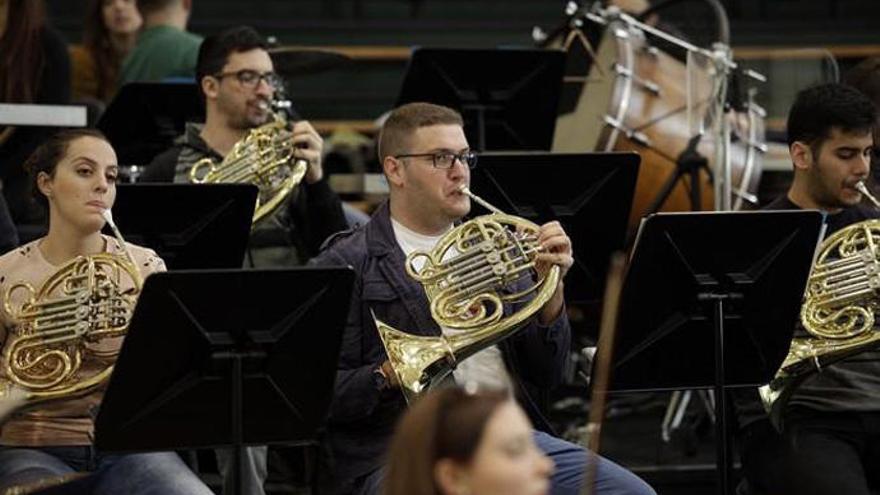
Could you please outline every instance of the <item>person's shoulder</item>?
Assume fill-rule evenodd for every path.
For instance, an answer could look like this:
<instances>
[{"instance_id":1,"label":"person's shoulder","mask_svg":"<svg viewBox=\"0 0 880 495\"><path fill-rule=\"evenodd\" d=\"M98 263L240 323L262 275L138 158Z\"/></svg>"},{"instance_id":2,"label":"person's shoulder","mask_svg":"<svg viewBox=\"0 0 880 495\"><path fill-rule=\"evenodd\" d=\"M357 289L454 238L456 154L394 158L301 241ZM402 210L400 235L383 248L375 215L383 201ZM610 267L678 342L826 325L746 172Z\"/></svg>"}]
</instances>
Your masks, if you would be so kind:
<instances>
[{"instance_id":1,"label":"person's shoulder","mask_svg":"<svg viewBox=\"0 0 880 495\"><path fill-rule=\"evenodd\" d=\"M203 41L203 37L189 31L175 28L173 29L165 29L158 33L156 37L158 45L167 46L174 46L177 51L184 52L190 52L194 49L197 51Z\"/></svg>"},{"instance_id":2,"label":"person's shoulder","mask_svg":"<svg viewBox=\"0 0 880 495\"><path fill-rule=\"evenodd\" d=\"M179 143L175 143L168 149L155 156L150 162L140 177L140 182L173 182L175 170L183 148L183 144Z\"/></svg>"},{"instance_id":3,"label":"person's shoulder","mask_svg":"<svg viewBox=\"0 0 880 495\"><path fill-rule=\"evenodd\" d=\"M336 233L328 237L321 246L322 251L330 249L342 250L347 249L360 244L365 244L365 225L359 224L353 227Z\"/></svg>"},{"instance_id":4,"label":"person's shoulder","mask_svg":"<svg viewBox=\"0 0 880 495\"><path fill-rule=\"evenodd\" d=\"M862 204L858 204L850 210L850 214L856 218L860 220L873 220L880 219L880 209L875 207Z\"/></svg>"},{"instance_id":5,"label":"person's shoulder","mask_svg":"<svg viewBox=\"0 0 880 495\"><path fill-rule=\"evenodd\" d=\"M360 224L352 228L338 232L328 237L321 246L319 254L316 256L316 260L344 260L349 263L353 263L357 260L365 256L367 252L366 246L365 227Z\"/></svg>"},{"instance_id":6,"label":"person's shoulder","mask_svg":"<svg viewBox=\"0 0 880 495\"><path fill-rule=\"evenodd\" d=\"M15 248L7 252L0 256L0 283L7 281L16 270L30 263L34 256L39 240L38 239Z\"/></svg>"},{"instance_id":7,"label":"person's shoulder","mask_svg":"<svg viewBox=\"0 0 880 495\"><path fill-rule=\"evenodd\" d=\"M156 155L151 161L148 167L152 167L158 164L176 163L183 148L184 144L180 142L174 142L172 146Z\"/></svg>"},{"instance_id":8,"label":"person's shoulder","mask_svg":"<svg viewBox=\"0 0 880 495\"><path fill-rule=\"evenodd\" d=\"M189 31L184 31L182 36L189 40L192 45L199 46L202 42L204 38L200 35Z\"/></svg>"},{"instance_id":9,"label":"person's shoulder","mask_svg":"<svg viewBox=\"0 0 880 495\"><path fill-rule=\"evenodd\" d=\"M760 209L765 210L791 210L800 209L800 207L791 201L786 194L782 194L766 205Z\"/></svg>"},{"instance_id":10,"label":"person's shoulder","mask_svg":"<svg viewBox=\"0 0 880 495\"><path fill-rule=\"evenodd\" d=\"M165 271L165 266L164 262L153 249L135 244L125 241L126 247L131 254L138 268L141 272L146 274L158 271ZM114 254L128 256L117 239L109 236L105 236L109 247L108 251Z\"/></svg>"}]
</instances>

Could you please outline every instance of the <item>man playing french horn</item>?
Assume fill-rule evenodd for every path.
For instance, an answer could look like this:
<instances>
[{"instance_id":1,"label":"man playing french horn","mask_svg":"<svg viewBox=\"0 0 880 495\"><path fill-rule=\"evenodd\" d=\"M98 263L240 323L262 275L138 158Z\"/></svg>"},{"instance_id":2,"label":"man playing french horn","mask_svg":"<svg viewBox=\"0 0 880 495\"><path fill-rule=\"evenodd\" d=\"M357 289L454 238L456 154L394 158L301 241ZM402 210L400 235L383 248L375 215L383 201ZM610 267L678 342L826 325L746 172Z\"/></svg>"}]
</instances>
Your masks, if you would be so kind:
<instances>
[{"instance_id":1,"label":"man playing french horn","mask_svg":"<svg viewBox=\"0 0 880 495\"><path fill-rule=\"evenodd\" d=\"M26 164L38 203L49 208L49 234L0 256L0 337L3 341L0 365L0 401L7 402L11 388L24 396L24 407L12 415L0 429L0 493L38 487L78 473L92 472L67 493L126 494L158 493L210 495L210 491L174 452L162 452L107 456L93 449L94 427L93 416L103 396L103 390L118 353L145 276L166 269L163 261L151 250L123 242L117 230L116 239L100 233L106 222L113 226L109 212L116 195L117 158L112 147L97 130L75 130L59 133L37 148Z\"/></svg>"},{"instance_id":2,"label":"man playing french horn","mask_svg":"<svg viewBox=\"0 0 880 495\"><path fill-rule=\"evenodd\" d=\"M196 178L192 168L232 168L227 158L241 149L242 156L233 175L225 179L220 173L216 182L243 182L254 183L264 180L274 181L273 175L289 166L299 177L294 190L281 193L282 187L260 187L261 206L271 201L263 192L267 189L279 201L274 209L259 218L253 229L249 246L249 260L257 268L298 265L317 253L322 242L330 235L347 228L340 200L329 186L322 170L322 139L308 121L300 120L287 125L279 113L273 112L271 105L284 82L276 72L264 39L251 27L239 26L205 38L199 51L196 75L205 104L205 125L188 123L184 134L173 147L155 158L140 178L145 182L177 182L186 183L204 180L204 172ZM262 172L253 180L242 180L241 174L256 167L259 154L263 156L277 153L287 162ZM264 128L272 146L243 149L241 144L257 128ZM277 128L272 124L275 119L282 120Z\"/></svg>"},{"instance_id":3,"label":"man playing french horn","mask_svg":"<svg viewBox=\"0 0 880 495\"><path fill-rule=\"evenodd\" d=\"M456 226L471 210L470 169L477 160L465 137L461 115L448 108L426 103L411 103L394 110L383 125L379 141L379 156L391 195L363 228L338 235L312 263L318 265L351 265L357 274L348 321L344 333L333 404L328 422L327 443L332 454L331 493L380 493L384 453L397 418L407 406L399 378L407 373L394 367L376 328L397 328L397 334L436 339L442 335L446 346L462 331L449 327L472 315L487 316L493 312L492 294L476 293L473 300L454 302L458 317L438 322L434 309L446 300L432 290L434 306L430 306L426 291L411 275L414 270L423 274L430 257L433 268L455 265L457 272L445 279L475 280L502 293L510 290L521 295L522 286L497 288L487 274L523 273L520 268L533 268L529 277L552 281L545 301L515 334L482 349L461 362L450 352L440 359L442 367L455 360L451 377L466 387L503 388L516 396L541 429L547 426L531 397L560 383L569 354L570 330L563 303L562 278L573 262L570 240L557 221L538 226L519 218L518 227L510 227L517 219L499 213L475 218ZM556 462L553 493L576 493L580 486L587 451L543 432L535 432L536 443ZM607 460L600 459L598 493L652 494L653 490L633 474ZM445 237L454 235L466 229L447 256L412 255L448 245ZM503 302L503 313L512 317L532 296ZM424 390L416 383L407 383L408 399Z\"/></svg>"},{"instance_id":4,"label":"man playing french horn","mask_svg":"<svg viewBox=\"0 0 880 495\"><path fill-rule=\"evenodd\" d=\"M869 220L880 218L878 207L863 205L873 148L872 128L875 124L875 111L870 100L851 87L838 84L826 84L800 91L788 115L788 144L795 175L788 193L769 204L766 209L818 209L826 213L826 235L812 272L799 326L787 364L793 355L801 357L799 366L784 367L777 377L788 375L786 391L770 385L784 400L773 404L774 420L781 432L772 426L753 392L736 397L741 429L742 468L753 494L867 495L880 487L880 352L860 347L856 341L865 342L865 335L849 335L848 318L837 310L848 305L847 312L858 306L873 312L877 307L877 288L865 290L860 297L831 293L859 283L859 279L876 277L878 230ZM828 298L817 297L816 291L829 290ZM843 360L835 359L832 353L847 352ZM866 336L877 332L875 319ZM844 266L835 260L850 259Z\"/></svg>"},{"instance_id":5,"label":"man playing french horn","mask_svg":"<svg viewBox=\"0 0 880 495\"><path fill-rule=\"evenodd\" d=\"M318 252L320 245L328 236L347 228L340 199L329 187L322 168L323 141L308 121L301 120L288 124L270 106L284 83L276 72L264 39L251 27L239 26L205 38L199 51L196 74L206 111L204 125L189 123L184 134L173 148L157 156L142 176L144 182L202 182L195 172L212 168L219 172L217 182L248 182L260 186L259 213L269 201L278 200L276 207L255 219L248 248L248 264L258 268L287 267L301 264ZM258 495L264 493L263 485L267 475L266 447L250 447L245 452L244 486L247 493ZM286 168L298 176L294 190L282 192L280 187L264 187L256 183ZM232 487L231 454L221 449L218 458L226 492ZM257 177L258 181L242 180L242 174L264 165L259 157L267 155L280 158ZM271 141L271 146L256 145L248 140L253 139ZM228 180L223 178L224 168L234 168ZM226 158L242 155L235 164Z\"/></svg>"}]
</instances>

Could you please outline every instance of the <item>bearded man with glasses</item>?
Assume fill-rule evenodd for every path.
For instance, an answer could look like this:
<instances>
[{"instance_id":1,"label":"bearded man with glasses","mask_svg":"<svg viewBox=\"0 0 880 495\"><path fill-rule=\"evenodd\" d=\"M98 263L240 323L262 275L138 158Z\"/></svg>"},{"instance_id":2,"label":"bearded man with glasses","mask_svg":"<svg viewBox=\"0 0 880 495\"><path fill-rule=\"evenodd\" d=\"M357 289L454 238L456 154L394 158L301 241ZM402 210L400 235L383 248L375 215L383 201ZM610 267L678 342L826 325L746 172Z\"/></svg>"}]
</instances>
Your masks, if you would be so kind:
<instances>
[{"instance_id":1,"label":"bearded man with glasses","mask_svg":"<svg viewBox=\"0 0 880 495\"><path fill-rule=\"evenodd\" d=\"M218 163L254 128L267 123L272 116L270 104L283 83L276 73L265 42L254 29L242 26L229 29L217 35L206 38L200 47L196 72L206 111L205 124L188 123L184 134L172 148L156 157L141 177L142 182L189 182L189 172L194 164L205 157ZM258 223L252 231L248 249L248 265L260 268L297 266L318 252L323 241L331 235L347 228L341 203L337 195L330 189L322 169L323 140L306 120L295 120L290 127L291 138L296 148L292 159L308 161L308 169L302 182L279 209ZM245 459L245 493L259 495L263 493L263 483L267 475L265 447L247 448ZM218 460L224 476L224 493L231 493L231 453L225 450L218 452Z\"/></svg>"},{"instance_id":2,"label":"bearded man with glasses","mask_svg":"<svg viewBox=\"0 0 880 495\"><path fill-rule=\"evenodd\" d=\"M267 123L272 117L270 105L277 92L283 88L283 80L276 74L264 39L252 28L243 26L229 29L217 35L206 38L200 49L196 72L206 111L204 124L188 123L184 134L173 147L155 158L140 178L145 182L189 182L189 172L194 164L205 157L218 163L254 128ZM249 263L257 268L300 265L317 253L322 242L332 234L347 228L340 200L330 188L324 175L322 165L323 140L307 120L295 120L290 128L291 138L295 146L294 159L308 161L308 168L302 183L288 198L287 203L257 225L252 233L249 248Z\"/></svg>"}]
</instances>

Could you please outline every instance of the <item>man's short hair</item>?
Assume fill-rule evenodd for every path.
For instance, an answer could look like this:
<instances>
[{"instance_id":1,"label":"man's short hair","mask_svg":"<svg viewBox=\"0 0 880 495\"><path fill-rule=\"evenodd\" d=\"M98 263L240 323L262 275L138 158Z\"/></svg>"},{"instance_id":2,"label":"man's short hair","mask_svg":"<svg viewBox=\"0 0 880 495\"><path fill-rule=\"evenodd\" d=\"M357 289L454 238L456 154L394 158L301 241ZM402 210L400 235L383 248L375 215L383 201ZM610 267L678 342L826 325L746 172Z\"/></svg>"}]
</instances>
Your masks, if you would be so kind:
<instances>
[{"instance_id":1,"label":"man's short hair","mask_svg":"<svg viewBox=\"0 0 880 495\"><path fill-rule=\"evenodd\" d=\"M180 0L137 0L136 3L137 8L142 15L160 11L176 3L180 2Z\"/></svg>"},{"instance_id":2,"label":"man's short hair","mask_svg":"<svg viewBox=\"0 0 880 495\"><path fill-rule=\"evenodd\" d=\"M789 146L796 141L807 143L816 154L823 142L830 137L833 127L845 133L869 133L875 124L876 112L872 103L864 94L852 87L837 83L828 83L807 88L798 93L789 113L787 123L787 141Z\"/></svg>"},{"instance_id":3,"label":"man's short hair","mask_svg":"<svg viewBox=\"0 0 880 495\"><path fill-rule=\"evenodd\" d=\"M267 50L268 46L267 42L252 28L248 26L238 26L225 30L218 34L206 37L201 44L198 55L196 67L196 79L199 86L204 77L220 73L228 61L229 56L233 53L246 52L255 49Z\"/></svg>"},{"instance_id":4,"label":"man's short hair","mask_svg":"<svg viewBox=\"0 0 880 495\"><path fill-rule=\"evenodd\" d=\"M382 163L386 157L413 151L406 149L409 145L409 138L418 128L440 125L454 125L463 126L463 119L457 111L447 107L429 103L417 102L403 105L393 110L383 125L379 135L378 154L379 162Z\"/></svg>"}]
</instances>

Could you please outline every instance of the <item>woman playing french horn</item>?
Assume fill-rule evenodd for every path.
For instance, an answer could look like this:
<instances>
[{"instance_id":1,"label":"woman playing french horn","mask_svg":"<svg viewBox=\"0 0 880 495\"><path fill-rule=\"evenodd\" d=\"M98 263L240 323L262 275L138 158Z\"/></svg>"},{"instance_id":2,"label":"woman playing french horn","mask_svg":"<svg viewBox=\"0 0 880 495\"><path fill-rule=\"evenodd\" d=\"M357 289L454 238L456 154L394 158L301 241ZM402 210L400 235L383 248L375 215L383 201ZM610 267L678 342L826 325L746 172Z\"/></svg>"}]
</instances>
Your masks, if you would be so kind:
<instances>
[{"instance_id":1,"label":"woman playing french horn","mask_svg":"<svg viewBox=\"0 0 880 495\"><path fill-rule=\"evenodd\" d=\"M83 493L120 493L207 494L211 493L174 453L103 455L93 450L93 415L101 400L106 379L118 352L138 293L146 275L166 269L163 261L151 250L123 242L109 214L116 195L117 159L113 148L102 134L93 130L72 130L59 133L40 146L27 161L36 200L49 210L49 233L0 257L0 330L3 350L0 361L0 393L21 398L24 406L11 416L0 431L0 490L39 486L83 471L96 473L77 482L83 484ZM116 233L116 238L100 233L108 220Z\"/></svg>"}]
</instances>

